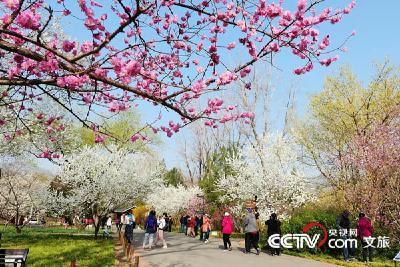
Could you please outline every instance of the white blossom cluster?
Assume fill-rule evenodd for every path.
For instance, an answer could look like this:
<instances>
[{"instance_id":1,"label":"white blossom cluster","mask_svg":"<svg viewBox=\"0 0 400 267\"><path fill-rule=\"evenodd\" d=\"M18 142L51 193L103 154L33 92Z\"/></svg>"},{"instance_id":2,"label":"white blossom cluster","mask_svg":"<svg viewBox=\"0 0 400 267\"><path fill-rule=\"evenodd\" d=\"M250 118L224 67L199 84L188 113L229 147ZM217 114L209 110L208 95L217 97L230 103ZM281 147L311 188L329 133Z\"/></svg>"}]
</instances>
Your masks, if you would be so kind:
<instances>
[{"instance_id":1,"label":"white blossom cluster","mask_svg":"<svg viewBox=\"0 0 400 267\"><path fill-rule=\"evenodd\" d=\"M217 186L220 190L227 193L223 195L221 200L233 203L232 212L238 215L243 211L246 200L253 200L257 195L257 206L262 220L267 219L272 212L276 212L280 218L286 218L293 209L300 206L312 198L309 188L307 188L307 180L305 175L302 170L298 161L298 150L294 141L289 137L285 137L281 134L267 135L257 147L249 146L244 148L238 158L231 159L231 164L234 171L234 175L221 178Z\"/></svg>"},{"instance_id":2,"label":"white blossom cluster","mask_svg":"<svg viewBox=\"0 0 400 267\"><path fill-rule=\"evenodd\" d=\"M162 182L160 171L160 165L158 159L142 152L130 153L124 149L117 150L114 146L107 150L101 146L83 148L79 152L63 158L60 160L61 168L61 172L57 182L63 187L62 193L54 191L50 193L49 201L54 210L61 212L67 211L72 212L77 215L82 215L85 209L92 209L93 214L101 217L106 215L115 208L132 205L136 200L145 198L154 188L159 187Z\"/></svg>"},{"instance_id":3,"label":"white blossom cluster","mask_svg":"<svg viewBox=\"0 0 400 267\"><path fill-rule=\"evenodd\" d=\"M194 198L199 194L201 194L201 190L198 186L190 187L185 187L181 185L177 187L171 186L163 186L158 187L152 194L149 194L146 200L147 205L155 210L158 215L165 212L171 215L175 215L181 212L186 211L189 207L190 201Z\"/></svg>"},{"instance_id":4,"label":"white blossom cluster","mask_svg":"<svg viewBox=\"0 0 400 267\"><path fill-rule=\"evenodd\" d=\"M0 218L8 221L14 218L31 218L39 212L42 211L41 202L43 194L48 185L48 181L41 177L36 173L33 172L29 167L23 166L21 162L14 162L11 164L3 165L2 167L0 179Z\"/></svg>"}]
</instances>

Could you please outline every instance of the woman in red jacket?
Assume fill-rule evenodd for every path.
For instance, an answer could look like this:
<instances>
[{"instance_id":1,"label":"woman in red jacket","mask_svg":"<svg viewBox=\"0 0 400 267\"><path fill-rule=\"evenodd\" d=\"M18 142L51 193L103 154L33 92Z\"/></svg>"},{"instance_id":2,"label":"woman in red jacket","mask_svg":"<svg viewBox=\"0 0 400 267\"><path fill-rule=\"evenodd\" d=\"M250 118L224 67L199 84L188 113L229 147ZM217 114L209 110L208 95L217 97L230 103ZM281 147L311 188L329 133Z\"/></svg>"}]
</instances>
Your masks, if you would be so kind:
<instances>
[{"instance_id":1,"label":"woman in red jacket","mask_svg":"<svg viewBox=\"0 0 400 267\"><path fill-rule=\"evenodd\" d=\"M363 212L359 212L359 219L357 225L357 231L358 235L361 240L362 246L363 261L366 262L367 260L367 255L369 259L369 261L372 261L372 246L367 247L368 243L367 244L366 239L371 238L373 234L373 227L370 220L367 218Z\"/></svg>"},{"instance_id":2,"label":"woman in red jacket","mask_svg":"<svg viewBox=\"0 0 400 267\"><path fill-rule=\"evenodd\" d=\"M195 233L194 229L195 225L195 218L193 214L190 218L190 222L189 220L188 223L190 230L188 234L188 236L195 237Z\"/></svg>"},{"instance_id":3,"label":"woman in red jacket","mask_svg":"<svg viewBox=\"0 0 400 267\"><path fill-rule=\"evenodd\" d=\"M225 252L228 248L228 244L229 246L229 251L231 251L231 246L230 237L233 231L233 221L229 213L227 212L225 212L222 222L222 230L224 246L224 250Z\"/></svg>"}]
</instances>

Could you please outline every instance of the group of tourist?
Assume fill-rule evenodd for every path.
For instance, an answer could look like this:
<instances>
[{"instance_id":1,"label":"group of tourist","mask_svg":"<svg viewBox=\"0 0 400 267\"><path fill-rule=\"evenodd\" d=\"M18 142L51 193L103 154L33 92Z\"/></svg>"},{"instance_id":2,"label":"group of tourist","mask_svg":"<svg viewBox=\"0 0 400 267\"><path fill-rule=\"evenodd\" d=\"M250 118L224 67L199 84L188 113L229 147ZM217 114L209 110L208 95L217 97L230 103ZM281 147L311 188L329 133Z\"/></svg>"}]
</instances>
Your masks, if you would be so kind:
<instances>
[{"instance_id":1,"label":"group of tourist","mask_svg":"<svg viewBox=\"0 0 400 267\"><path fill-rule=\"evenodd\" d=\"M182 215L180 218L180 232L185 234L187 236L195 238L199 236L200 241L205 241L203 242L208 243L211 230L211 220L210 215L206 214L202 215L204 216L200 215Z\"/></svg>"},{"instance_id":2,"label":"group of tourist","mask_svg":"<svg viewBox=\"0 0 400 267\"><path fill-rule=\"evenodd\" d=\"M167 248L167 244L164 237L164 232L171 230L171 225L172 221L169 216L165 213L157 218L156 216L156 212L153 210L151 210L145 221L144 227L145 233L143 243L143 249L147 248L151 249L153 245L156 246L159 240L162 242L163 248ZM156 237L155 243L153 243L155 235Z\"/></svg>"},{"instance_id":3,"label":"group of tourist","mask_svg":"<svg viewBox=\"0 0 400 267\"><path fill-rule=\"evenodd\" d=\"M261 229L266 226L267 238L276 234L281 235L281 224L276 213L272 213L269 219L263 223L260 220L257 208L246 208L247 212L243 219L243 224L245 236L245 254L250 253L253 247L256 251L258 256L260 252L259 246ZM173 221L171 217L164 213L160 216L156 217L156 213L153 209L146 218L144 225L145 234L143 241L143 249L149 249L161 242L163 248L167 248L164 232L171 231ZM199 240L208 244L211 230L211 219L209 214L199 215L192 214L190 215L182 215L180 218L180 232L188 237L195 238L199 236ZM372 252L371 247L364 248L366 242L365 238L371 237L373 233L373 229L371 221L361 211L357 223L357 234L361 241L363 249L363 260L366 262L367 258L372 262ZM232 249L230 238L234 230L234 221L229 212L225 212L221 221L221 229L224 251L231 251ZM129 242L132 242L133 234L133 229L136 227L135 216L129 211L116 220L116 225L119 232L123 229L125 237ZM345 210L336 220L337 229L345 234L339 236L344 240L350 238L351 219L349 219L350 213ZM343 248L344 260L349 261L354 260L355 248L346 246ZM275 248L269 247L269 251L271 255L280 255L280 248ZM107 221L107 229L111 229L111 216Z\"/></svg>"},{"instance_id":4,"label":"group of tourist","mask_svg":"<svg viewBox=\"0 0 400 267\"><path fill-rule=\"evenodd\" d=\"M260 241L260 237L261 229L263 228L262 223L259 217L259 213L257 212L257 208L247 208L247 213L244 219L245 244L245 254L250 253L252 247L256 250L256 254L259 255L260 249L258 245ZM265 221L265 224L267 228L267 236L269 237L275 234L281 234L281 223L278 219L276 213L271 213L269 220ZM280 248L270 248L270 254L274 256L275 255L280 255Z\"/></svg>"},{"instance_id":5,"label":"group of tourist","mask_svg":"<svg viewBox=\"0 0 400 267\"><path fill-rule=\"evenodd\" d=\"M356 224L357 236L360 239L362 247L362 259L366 262L367 260L372 261L373 259L373 255L372 246L369 246L367 240L373 236L374 229L370 220L366 216L364 212L359 212L358 220ZM339 234L341 239L346 240L352 237L351 232L352 223L350 219L350 212L346 210L336 218L336 226L339 230ZM355 253L356 251L351 242L347 242L348 246L343 246L343 254L345 261L353 261L355 258Z\"/></svg>"},{"instance_id":6,"label":"group of tourist","mask_svg":"<svg viewBox=\"0 0 400 267\"><path fill-rule=\"evenodd\" d=\"M168 247L164 236L164 232L171 231L172 223L172 218L165 213L157 218L156 213L153 209L145 219L144 228L145 233L142 245L143 249L152 249L160 240L164 249ZM199 240L208 244L211 230L211 219L209 214L197 215L182 215L180 219L180 232L186 236L195 238L199 235ZM250 249L254 247L258 255L260 251L258 245L260 234L260 222L258 213L249 208L248 213L244 219L245 241L245 253L250 253ZM230 238L234 230L234 221L231 215L225 211L221 224L221 229L224 248L224 251L231 251L232 249ZM127 214L122 214L121 219L115 222L119 231L123 229L125 237L129 242L132 242L133 234L133 230L136 224L134 215L128 211ZM268 226L268 234L280 233L280 223L275 214L271 214L271 219L266 222ZM279 255L279 250L275 250L274 254Z\"/></svg>"},{"instance_id":7,"label":"group of tourist","mask_svg":"<svg viewBox=\"0 0 400 267\"><path fill-rule=\"evenodd\" d=\"M196 238L198 230L200 230L199 239L207 244L209 241L209 237L211 230L211 220L210 215L206 214L202 216L194 215L191 216L187 215L182 215L180 219L180 232L185 234L187 236ZM254 208L247 208L248 213L243 219L245 235L245 253L250 253L251 248L254 247L258 255L260 251L258 245L261 227L258 212L254 212ZM225 212L221 222L221 230L224 248L224 251L228 251L232 250L232 245L230 239L231 235L234 230L234 221L229 212ZM273 214L270 220L266 222L269 230L268 234L280 233L280 223L277 219L276 214ZM279 249L277 253L276 251L273 253L279 255Z\"/></svg>"}]
</instances>

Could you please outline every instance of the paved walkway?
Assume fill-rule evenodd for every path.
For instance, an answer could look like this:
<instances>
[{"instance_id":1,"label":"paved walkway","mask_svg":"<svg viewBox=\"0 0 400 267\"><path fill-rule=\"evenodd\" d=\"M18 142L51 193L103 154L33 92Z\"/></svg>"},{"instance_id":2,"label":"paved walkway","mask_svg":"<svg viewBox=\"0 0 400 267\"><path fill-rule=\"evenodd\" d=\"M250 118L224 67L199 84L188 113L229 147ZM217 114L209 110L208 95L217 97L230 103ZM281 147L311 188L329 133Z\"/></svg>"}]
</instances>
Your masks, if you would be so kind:
<instances>
[{"instance_id":1,"label":"paved walkway","mask_svg":"<svg viewBox=\"0 0 400 267\"><path fill-rule=\"evenodd\" d=\"M271 256L263 252L256 256L254 249L252 254L244 254L243 246L242 242L234 241L232 245L233 251L223 251L222 239L212 239L209 244L205 244L196 239L186 237L182 234L171 233L167 233L167 239L168 249L163 249L160 241L157 247L150 250L145 250L141 249L144 233L139 230L135 230L134 235L134 244L137 249L136 251L140 256L140 267L251 267L255 266L292 267L316 267L320 266L324 267L335 266L335 265L305 259L286 255L276 256Z\"/></svg>"}]
</instances>

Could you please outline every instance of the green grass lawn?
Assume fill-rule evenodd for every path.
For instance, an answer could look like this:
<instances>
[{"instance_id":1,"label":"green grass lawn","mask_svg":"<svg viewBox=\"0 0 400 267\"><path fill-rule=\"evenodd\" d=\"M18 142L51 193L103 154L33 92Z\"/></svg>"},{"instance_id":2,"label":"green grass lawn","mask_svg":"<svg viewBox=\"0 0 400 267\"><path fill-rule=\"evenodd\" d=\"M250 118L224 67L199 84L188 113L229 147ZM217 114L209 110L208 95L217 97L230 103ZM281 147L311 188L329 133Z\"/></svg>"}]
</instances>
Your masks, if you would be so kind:
<instances>
[{"instance_id":1,"label":"green grass lawn","mask_svg":"<svg viewBox=\"0 0 400 267\"><path fill-rule=\"evenodd\" d=\"M71 260L75 258L79 267L84 266L101 266L103 267L114 266L114 247L111 239L107 240L100 237L96 240L92 230L65 229L61 228L24 228L20 234L15 233L15 228L0 226L0 231L3 235L0 242L2 248L29 248L28 261L28 266L37 267L41 266L45 267L56 266L69 266Z\"/></svg>"}]
</instances>

